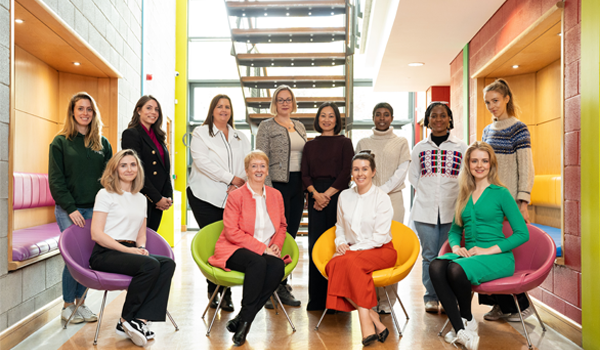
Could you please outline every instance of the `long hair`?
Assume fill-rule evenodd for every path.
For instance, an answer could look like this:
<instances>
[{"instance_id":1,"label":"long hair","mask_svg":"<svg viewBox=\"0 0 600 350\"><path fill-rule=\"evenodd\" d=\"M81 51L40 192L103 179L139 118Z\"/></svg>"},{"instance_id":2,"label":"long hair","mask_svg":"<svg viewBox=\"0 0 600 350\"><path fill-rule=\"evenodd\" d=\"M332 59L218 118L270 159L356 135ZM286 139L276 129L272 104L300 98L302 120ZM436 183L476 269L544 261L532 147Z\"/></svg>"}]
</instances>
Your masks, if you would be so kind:
<instances>
[{"instance_id":1,"label":"long hair","mask_svg":"<svg viewBox=\"0 0 600 350\"><path fill-rule=\"evenodd\" d=\"M67 113L63 128L57 135L64 135L66 139L71 140L78 134L77 125L74 114L75 104L80 100L85 99L90 102L93 113L92 121L90 123L88 127L88 131L84 137L84 144L86 148L90 148L94 151L101 151L103 148L101 140L103 123L102 124L100 112L93 97L86 92L79 92L72 96L67 109Z\"/></svg>"},{"instance_id":2,"label":"long hair","mask_svg":"<svg viewBox=\"0 0 600 350\"><path fill-rule=\"evenodd\" d=\"M218 103L221 99L226 99L229 101L230 105L231 116L227 123L233 128L235 128L234 123L233 105L230 98L226 95L222 94L218 94L212 99L208 110L208 114L205 120L202 125L208 125L209 129L209 135L214 138L213 124L214 126L214 118L213 114L216 107Z\"/></svg>"},{"instance_id":3,"label":"long hair","mask_svg":"<svg viewBox=\"0 0 600 350\"><path fill-rule=\"evenodd\" d=\"M118 172L118 167L121 160L126 156L133 156L136 162L138 171L136 177L133 181L131 188L131 193L134 194L138 193L144 186L144 170L140 160L136 152L131 149L124 149L115 154L108 162L101 178L101 184L108 192L112 193L123 194L120 184L120 180Z\"/></svg>"},{"instance_id":4,"label":"long hair","mask_svg":"<svg viewBox=\"0 0 600 350\"><path fill-rule=\"evenodd\" d=\"M314 130L320 133L324 133L319 123L319 119L321 111L326 107L330 107L333 109L336 119L336 123L333 131L335 136L340 134L342 128L342 124L341 115L337 106L334 102L324 102L319 107L313 122L313 126Z\"/></svg>"},{"instance_id":5,"label":"long hair","mask_svg":"<svg viewBox=\"0 0 600 350\"><path fill-rule=\"evenodd\" d=\"M498 78L492 83L486 86L483 90L484 95L490 91L495 91L499 93L504 97L509 96L510 98L507 104L506 109L508 115L518 118L518 114L520 113L520 108L516 103L513 96L512 91L507 82L503 78Z\"/></svg>"},{"instance_id":6,"label":"long hair","mask_svg":"<svg viewBox=\"0 0 600 350\"><path fill-rule=\"evenodd\" d=\"M145 104L150 100L154 100L157 104L159 112L159 115L156 121L151 127L154 132L157 139L163 144L165 144L166 134L161 128L163 120L163 115L161 106L159 102L156 98L151 95L143 95L138 101L135 106L131 120L128 125L128 128L134 128L141 124L140 115L140 111Z\"/></svg>"},{"instance_id":7,"label":"long hair","mask_svg":"<svg viewBox=\"0 0 600 350\"><path fill-rule=\"evenodd\" d=\"M297 101L295 95L291 89L288 85L283 84L278 86L274 93L273 92L270 108L270 114L274 115L275 117L277 114L277 99L278 95L281 91L286 90L291 94L292 98L292 109L291 113L293 113L297 112Z\"/></svg>"},{"instance_id":8,"label":"long hair","mask_svg":"<svg viewBox=\"0 0 600 350\"><path fill-rule=\"evenodd\" d=\"M499 179L498 172L498 162L493 148L487 143L480 141L474 141L466 151L462 161L462 167L458 177L459 187L459 193L456 204L455 211L455 223L460 226L463 226L462 213L471 195L475 189L475 180L470 170L470 160L472 152L476 150L486 151L489 155L490 169L488 175L488 179L489 183L499 186L504 186Z\"/></svg>"}]
</instances>

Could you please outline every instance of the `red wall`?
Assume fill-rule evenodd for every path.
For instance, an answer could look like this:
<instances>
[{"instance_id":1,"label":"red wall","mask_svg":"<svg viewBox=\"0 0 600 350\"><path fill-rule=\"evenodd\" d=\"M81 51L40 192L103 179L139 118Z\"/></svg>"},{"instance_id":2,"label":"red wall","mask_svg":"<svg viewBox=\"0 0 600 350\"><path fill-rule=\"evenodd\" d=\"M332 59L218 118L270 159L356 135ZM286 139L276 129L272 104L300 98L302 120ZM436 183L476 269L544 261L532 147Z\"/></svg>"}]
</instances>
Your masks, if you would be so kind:
<instances>
[{"instance_id":1,"label":"red wall","mask_svg":"<svg viewBox=\"0 0 600 350\"><path fill-rule=\"evenodd\" d=\"M565 143L563 152L564 156L564 177L563 182L566 186L564 192L564 236L563 255L565 259L565 266L555 265L547 280L530 294L577 323L581 324L581 243L580 234L581 230L580 219L580 99L580 33L581 25L580 0L565 0L564 13L564 90L565 106L564 121ZM504 4L490 19L472 39L469 46L469 72L475 72L491 59L543 14L556 4L556 0L507 0ZM453 111L457 115L462 97L462 82L463 60L461 52L451 64L451 91ZM470 88L470 140L475 141L477 127L476 104L477 91Z\"/></svg>"}]
</instances>

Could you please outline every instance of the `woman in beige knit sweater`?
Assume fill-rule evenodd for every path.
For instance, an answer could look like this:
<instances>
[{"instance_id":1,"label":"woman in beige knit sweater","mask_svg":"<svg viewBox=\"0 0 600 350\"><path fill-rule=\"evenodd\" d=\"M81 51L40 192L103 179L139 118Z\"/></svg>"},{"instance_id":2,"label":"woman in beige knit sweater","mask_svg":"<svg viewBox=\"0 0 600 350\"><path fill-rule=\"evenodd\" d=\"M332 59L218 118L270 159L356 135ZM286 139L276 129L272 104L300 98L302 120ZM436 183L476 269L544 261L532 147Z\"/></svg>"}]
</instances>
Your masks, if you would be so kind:
<instances>
[{"instance_id":1,"label":"woman in beige knit sweater","mask_svg":"<svg viewBox=\"0 0 600 350\"><path fill-rule=\"evenodd\" d=\"M358 142L356 151L357 155L361 150L370 150L375 155L378 165L377 171L373 179L373 183L386 193L388 194L391 200L394 213L393 220L403 223L405 211L403 200L402 191L405 187L405 181L411 159L410 151L408 141L403 137L398 136L394 133L394 129L391 125L393 118L393 107L388 103L383 102L377 104L373 110L373 120L375 125L372 136L362 139ZM389 313L391 307L388 303L385 294L381 288L378 288L378 298L380 301L378 307L378 312L383 313ZM396 284L393 288L397 288Z\"/></svg>"}]
</instances>

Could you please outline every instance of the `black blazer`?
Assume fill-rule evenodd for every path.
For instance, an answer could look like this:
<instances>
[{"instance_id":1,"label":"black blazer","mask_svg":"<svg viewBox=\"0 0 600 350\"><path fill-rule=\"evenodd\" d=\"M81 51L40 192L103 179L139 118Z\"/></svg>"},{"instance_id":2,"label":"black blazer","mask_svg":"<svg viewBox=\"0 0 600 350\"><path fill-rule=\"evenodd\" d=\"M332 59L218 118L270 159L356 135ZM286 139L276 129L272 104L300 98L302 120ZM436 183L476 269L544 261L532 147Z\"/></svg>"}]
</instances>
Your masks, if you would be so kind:
<instances>
[{"instance_id":1,"label":"black blazer","mask_svg":"<svg viewBox=\"0 0 600 350\"><path fill-rule=\"evenodd\" d=\"M121 144L122 149L132 149L136 151L141 160L144 169L145 177L145 184L141 191L152 203L156 203L162 199L162 197L172 198L173 193L173 189L171 181L170 160L168 151L164 144L162 144L165 156L163 160L158 149L148 134L140 124L136 127L123 130Z\"/></svg>"}]
</instances>

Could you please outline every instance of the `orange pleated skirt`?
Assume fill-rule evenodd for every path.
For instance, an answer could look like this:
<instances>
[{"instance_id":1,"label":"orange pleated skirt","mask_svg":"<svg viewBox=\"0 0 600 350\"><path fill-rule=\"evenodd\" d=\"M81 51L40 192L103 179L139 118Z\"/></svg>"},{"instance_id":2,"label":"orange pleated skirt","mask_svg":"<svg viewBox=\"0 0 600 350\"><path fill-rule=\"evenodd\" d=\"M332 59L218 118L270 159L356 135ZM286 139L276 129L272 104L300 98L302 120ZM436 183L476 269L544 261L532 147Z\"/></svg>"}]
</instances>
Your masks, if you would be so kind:
<instances>
[{"instance_id":1,"label":"orange pleated skirt","mask_svg":"<svg viewBox=\"0 0 600 350\"><path fill-rule=\"evenodd\" d=\"M371 308L377 305L377 295L372 277L372 272L377 270L389 268L394 266L397 258L397 253L393 246L392 241L380 247L367 250L355 251L348 250L344 255L336 257L330 260L326 266L326 273L329 278L327 299L326 304L327 309L350 312L356 310L347 299L352 300L356 305L366 308Z\"/></svg>"}]
</instances>

